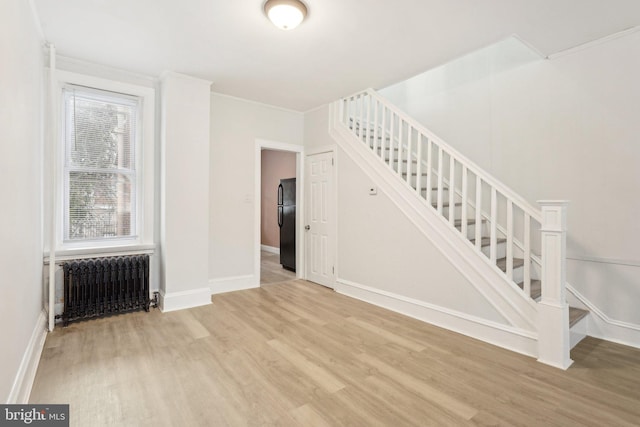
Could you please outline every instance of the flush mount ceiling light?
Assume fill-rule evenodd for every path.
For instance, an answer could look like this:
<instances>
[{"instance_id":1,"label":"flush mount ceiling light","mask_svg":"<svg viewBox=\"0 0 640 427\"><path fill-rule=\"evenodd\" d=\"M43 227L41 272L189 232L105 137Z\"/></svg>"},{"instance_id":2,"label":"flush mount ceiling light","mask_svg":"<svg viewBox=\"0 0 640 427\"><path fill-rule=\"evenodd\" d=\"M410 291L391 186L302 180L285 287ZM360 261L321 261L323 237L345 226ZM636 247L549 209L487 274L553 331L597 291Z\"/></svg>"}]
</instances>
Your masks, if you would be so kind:
<instances>
[{"instance_id":1,"label":"flush mount ceiling light","mask_svg":"<svg viewBox=\"0 0 640 427\"><path fill-rule=\"evenodd\" d=\"M295 28L303 21L307 14L307 8L300 0L268 0L264 5L264 11L273 24L279 28L285 30L290 30Z\"/></svg>"}]
</instances>

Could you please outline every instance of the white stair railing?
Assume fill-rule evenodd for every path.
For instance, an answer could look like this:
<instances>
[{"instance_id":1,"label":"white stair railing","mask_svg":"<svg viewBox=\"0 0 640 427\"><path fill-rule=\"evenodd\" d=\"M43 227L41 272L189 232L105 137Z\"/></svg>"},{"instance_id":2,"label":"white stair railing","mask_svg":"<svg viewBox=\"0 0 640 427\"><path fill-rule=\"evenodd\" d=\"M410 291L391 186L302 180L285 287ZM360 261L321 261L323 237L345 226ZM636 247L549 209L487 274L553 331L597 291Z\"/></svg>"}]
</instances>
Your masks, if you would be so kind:
<instances>
[{"instance_id":1,"label":"white stair railing","mask_svg":"<svg viewBox=\"0 0 640 427\"><path fill-rule=\"evenodd\" d=\"M564 295L564 283L554 282L553 286L562 287L555 290L543 289L545 285L542 274L541 241L542 212L535 208L515 192L493 177L374 91L370 89L342 99L334 107L337 120L353 135L359 139L432 209L453 227L482 254L486 257L487 261L505 274L507 279L518 286L525 295L537 301L544 294ZM564 252L561 258L548 261L565 265Z\"/></svg>"}]
</instances>

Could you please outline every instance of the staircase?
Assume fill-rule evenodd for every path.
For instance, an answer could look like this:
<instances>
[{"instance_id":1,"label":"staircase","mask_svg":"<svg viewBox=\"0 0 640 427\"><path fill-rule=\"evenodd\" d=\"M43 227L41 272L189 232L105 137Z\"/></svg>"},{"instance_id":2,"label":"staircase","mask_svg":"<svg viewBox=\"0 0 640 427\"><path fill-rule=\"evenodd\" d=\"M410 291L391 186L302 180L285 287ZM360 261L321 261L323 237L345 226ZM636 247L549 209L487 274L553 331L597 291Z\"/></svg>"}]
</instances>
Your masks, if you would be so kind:
<instances>
[{"instance_id":1,"label":"staircase","mask_svg":"<svg viewBox=\"0 0 640 427\"><path fill-rule=\"evenodd\" d=\"M356 150L377 168L383 168L388 179L403 187L401 196L409 200L407 189L412 193L413 202L424 218L448 234L459 253L474 263L482 277L494 276L492 287L503 302L503 311L515 327L532 330L538 342L537 355L540 361L565 369L570 365L569 350L584 336L582 323L589 312L567 306L565 295L566 248L566 201L540 201L541 209L535 208L515 192L490 175L375 92L370 89L338 101L332 105L331 125L338 139L349 150Z\"/></svg>"}]
</instances>

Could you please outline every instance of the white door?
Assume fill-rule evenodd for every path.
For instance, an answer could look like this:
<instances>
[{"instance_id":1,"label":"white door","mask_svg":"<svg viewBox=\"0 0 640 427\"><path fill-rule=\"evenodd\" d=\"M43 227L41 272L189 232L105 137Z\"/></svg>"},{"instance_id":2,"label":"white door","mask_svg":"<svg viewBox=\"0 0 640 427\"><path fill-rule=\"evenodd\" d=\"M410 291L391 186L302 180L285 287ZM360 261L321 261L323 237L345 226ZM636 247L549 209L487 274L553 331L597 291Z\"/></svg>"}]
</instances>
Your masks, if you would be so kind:
<instances>
[{"instance_id":1,"label":"white door","mask_svg":"<svg viewBox=\"0 0 640 427\"><path fill-rule=\"evenodd\" d=\"M305 259L306 279L325 286L333 288L335 279L334 260L334 219L333 152L327 152L307 156L305 162L305 192L306 196L305 207Z\"/></svg>"}]
</instances>

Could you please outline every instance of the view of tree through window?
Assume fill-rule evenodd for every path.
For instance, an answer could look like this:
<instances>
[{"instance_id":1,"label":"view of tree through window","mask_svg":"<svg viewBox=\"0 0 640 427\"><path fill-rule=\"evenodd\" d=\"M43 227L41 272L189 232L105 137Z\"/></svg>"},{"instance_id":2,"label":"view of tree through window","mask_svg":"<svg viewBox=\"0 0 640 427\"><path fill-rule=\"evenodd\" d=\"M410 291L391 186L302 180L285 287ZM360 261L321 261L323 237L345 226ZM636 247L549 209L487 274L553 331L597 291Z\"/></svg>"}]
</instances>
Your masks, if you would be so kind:
<instances>
[{"instance_id":1,"label":"view of tree through window","mask_svg":"<svg viewBox=\"0 0 640 427\"><path fill-rule=\"evenodd\" d=\"M137 100L115 94L72 88L65 90L65 137L66 151L65 174L66 185L65 216L65 240L89 240L119 237L135 236L135 188L136 178L135 161Z\"/></svg>"}]
</instances>

